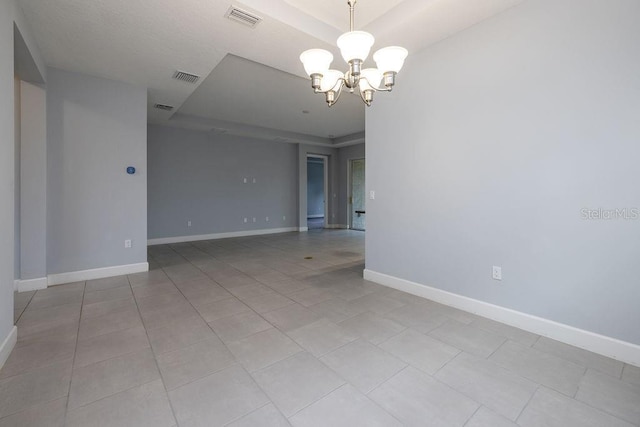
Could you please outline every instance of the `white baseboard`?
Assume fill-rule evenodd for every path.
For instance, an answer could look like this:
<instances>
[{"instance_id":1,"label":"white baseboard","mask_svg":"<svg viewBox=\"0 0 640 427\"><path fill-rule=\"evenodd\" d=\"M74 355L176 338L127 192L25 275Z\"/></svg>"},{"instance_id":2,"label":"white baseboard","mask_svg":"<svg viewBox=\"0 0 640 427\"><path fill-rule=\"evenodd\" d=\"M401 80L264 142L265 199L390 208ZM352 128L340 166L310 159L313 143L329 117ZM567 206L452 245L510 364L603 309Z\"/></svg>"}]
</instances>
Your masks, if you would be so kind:
<instances>
[{"instance_id":1,"label":"white baseboard","mask_svg":"<svg viewBox=\"0 0 640 427\"><path fill-rule=\"evenodd\" d=\"M363 273L365 279L399 290L497 321L543 336L551 338L601 355L619 360L640 367L640 346L635 344L591 332L553 321L467 297L374 271L365 269Z\"/></svg>"},{"instance_id":2,"label":"white baseboard","mask_svg":"<svg viewBox=\"0 0 640 427\"><path fill-rule=\"evenodd\" d=\"M17 340L17 327L13 326L11 330L0 346L0 369L2 368L9 357L12 351L16 344Z\"/></svg>"},{"instance_id":3,"label":"white baseboard","mask_svg":"<svg viewBox=\"0 0 640 427\"><path fill-rule=\"evenodd\" d=\"M30 279L25 279L17 280L17 292L25 292L37 290L46 289L48 285L48 277L40 277L42 278Z\"/></svg>"},{"instance_id":4,"label":"white baseboard","mask_svg":"<svg viewBox=\"0 0 640 427\"><path fill-rule=\"evenodd\" d=\"M286 227L282 228L263 229L253 230L249 230L198 235L193 235L159 238L149 239L147 242L149 246L155 245L177 243L220 239L238 237L244 237L291 232L298 231L297 227Z\"/></svg>"},{"instance_id":5,"label":"white baseboard","mask_svg":"<svg viewBox=\"0 0 640 427\"><path fill-rule=\"evenodd\" d=\"M300 232L306 232L308 231L308 227L299 227L298 230Z\"/></svg>"},{"instance_id":6,"label":"white baseboard","mask_svg":"<svg viewBox=\"0 0 640 427\"><path fill-rule=\"evenodd\" d=\"M54 274L48 275L48 285L50 286L81 281L104 278L109 277L144 272L149 270L149 266L147 262L140 263L107 267L94 269Z\"/></svg>"}]
</instances>

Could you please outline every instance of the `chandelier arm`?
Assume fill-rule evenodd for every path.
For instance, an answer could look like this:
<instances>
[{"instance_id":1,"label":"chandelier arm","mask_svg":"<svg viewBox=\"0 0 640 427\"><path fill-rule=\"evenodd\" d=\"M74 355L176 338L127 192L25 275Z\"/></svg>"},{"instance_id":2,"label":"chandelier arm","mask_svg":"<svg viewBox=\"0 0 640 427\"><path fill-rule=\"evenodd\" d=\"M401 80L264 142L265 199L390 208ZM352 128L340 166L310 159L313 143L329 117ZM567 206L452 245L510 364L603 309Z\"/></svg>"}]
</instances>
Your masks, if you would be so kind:
<instances>
[{"instance_id":1,"label":"chandelier arm","mask_svg":"<svg viewBox=\"0 0 640 427\"><path fill-rule=\"evenodd\" d=\"M360 96L363 101L363 102L367 103L367 102L364 97L364 91L359 90L358 92Z\"/></svg>"},{"instance_id":2,"label":"chandelier arm","mask_svg":"<svg viewBox=\"0 0 640 427\"><path fill-rule=\"evenodd\" d=\"M343 81L342 82L340 85L340 87L337 92L336 95L334 102L329 106L331 106L336 103L339 99L345 85L344 84L344 79L339 79Z\"/></svg>"},{"instance_id":3,"label":"chandelier arm","mask_svg":"<svg viewBox=\"0 0 640 427\"><path fill-rule=\"evenodd\" d=\"M331 91L334 89L338 82L342 82L342 85L341 83L340 87L339 91L341 91L344 84L345 79L344 78L340 78L336 81L336 85L335 85L330 89L323 91L319 89L316 91L314 91L314 93L319 94L326 94L326 93ZM336 93L338 93L337 91ZM337 98L336 99L337 101Z\"/></svg>"},{"instance_id":4,"label":"chandelier arm","mask_svg":"<svg viewBox=\"0 0 640 427\"><path fill-rule=\"evenodd\" d=\"M376 92L380 91L381 92L390 92L392 89L392 87L378 87L371 85L371 83L368 78L364 77L360 77L360 79L366 80L370 88Z\"/></svg>"}]
</instances>

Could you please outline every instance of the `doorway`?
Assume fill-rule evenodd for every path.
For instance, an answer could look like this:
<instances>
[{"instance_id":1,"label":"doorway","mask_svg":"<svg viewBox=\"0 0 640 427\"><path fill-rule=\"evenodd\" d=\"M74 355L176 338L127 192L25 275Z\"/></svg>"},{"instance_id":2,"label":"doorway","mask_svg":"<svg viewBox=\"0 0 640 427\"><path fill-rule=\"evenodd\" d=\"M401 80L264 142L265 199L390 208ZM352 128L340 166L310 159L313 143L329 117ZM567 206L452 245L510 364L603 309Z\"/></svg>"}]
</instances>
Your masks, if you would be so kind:
<instances>
[{"instance_id":1,"label":"doorway","mask_svg":"<svg viewBox=\"0 0 640 427\"><path fill-rule=\"evenodd\" d=\"M349 190L349 213L350 227L351 229L364 231L366 227L365 192L365 159L354 159L350 161Z\"/></svg>"},{"instance_id":2,"label":"doorway","mask_svg":"<svg viewBox=\"0 0 640 427\"><path fill-rule=\"evenodd\" d=\"M328 176L327 163L328 157L320 155L307 155L307 225L309 230L314 229L321 229L326 227L328 214L327 209Z\"/></svg>"}]
</instances>

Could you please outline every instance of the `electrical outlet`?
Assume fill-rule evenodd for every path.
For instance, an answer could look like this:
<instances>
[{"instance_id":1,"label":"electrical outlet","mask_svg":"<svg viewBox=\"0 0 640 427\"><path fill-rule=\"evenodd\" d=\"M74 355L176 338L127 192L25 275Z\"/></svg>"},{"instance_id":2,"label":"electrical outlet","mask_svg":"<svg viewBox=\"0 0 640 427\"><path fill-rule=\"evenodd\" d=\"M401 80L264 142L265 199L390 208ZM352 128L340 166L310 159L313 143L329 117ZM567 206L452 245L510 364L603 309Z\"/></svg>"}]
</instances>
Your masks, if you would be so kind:
<instances>
[{"instance_id":1,"label":"electrical outlet","mask_svg":"<svg viewBox=\"0 0 640 427\"><path fill-rule=\"evenodd\" d=\"M245 185L248 181L246 177L244 179L243 177L243 182Z\"/></svg>"},{"instance_id":2,"label":"electrical outlet","mask_svg":"<svg viewBox=\"0 0 640 427\"><path fill-rule=\"evenodd\" d=\"M373 190L369 191L369 198L370 200L374 200L375 198L375 192L376 191Z\"/></svg>"},{"instance_id":3,"label":"electrical outlet","mask_svg":"<svg viewBox=\"0 0 640 427\"><path fill-rule=\"evenodd\" d=\"M253 185L254 184L257 182L256 178L253 178L252 181Z\"/></svg>"},{"instance_id":4,"label":"electrical outlet","mask_svg":"<svg viewBox=\"0 0 640 427\"><path fill-rule=\"evenodd\" d=\"M192 222L190 221L191 220L187 221L187 226L190 227L192 226Z\"/></svg>"},{"instance_id":5,"label":"electrical outlet","mask_svg":"<svg viewBox=\"0 0 640 427\"><path fill-rule=\"evenodd\" d=\"M131 248L132 246L132 240L128 239L124 241L124 247L127 248Z\"/></svg>"},{"instance_id":6,"label":"electrical outlet","mask_svg":"<svg viewBox=\"0 0 640 427\"><path fill-rule=\"evenodd\" d=\"M501 267L497 266L493 266L492 269L492 278L495 280L502 280L502 274Z\"/></svg>"},{"instance_id":7,"label":"electrical outlet","mask_svg":"<svg viewBox=\"0 0 640 427\"><path fill-rule=\"evenodd\" d=\"M253 224L254 223L256 222L256 218L254 216L252 219Z\"/></svg>"},{"instance_id":8,"label":"electrical outlet","mask_svg":"<svg viewBox=\"0 0 640 427\"><path fill-rule=\"evenodd\" d=\"M248 218L245 217L243 221L245 223L249 222L248 221Z\"/></svg>"},{"instance_id":9,"label":"electrical outlet","mask_svg":"<svg viewBox=\"0 0 640 427\"><path fill-rule=\"evenodd\" d=\"M266 218L266 222L269 222L269 218L268 215Z\"/></svg>"},{"instance_id":10,"label":"electrical outlet","mask_svg":"<svg viewBox=\"0 0 640 427\"><path fill-rule=\"evenodd\" d=\"M282 218L284 222L286 220L286 216L284 216Z\"/></svg>"}]
</instances>

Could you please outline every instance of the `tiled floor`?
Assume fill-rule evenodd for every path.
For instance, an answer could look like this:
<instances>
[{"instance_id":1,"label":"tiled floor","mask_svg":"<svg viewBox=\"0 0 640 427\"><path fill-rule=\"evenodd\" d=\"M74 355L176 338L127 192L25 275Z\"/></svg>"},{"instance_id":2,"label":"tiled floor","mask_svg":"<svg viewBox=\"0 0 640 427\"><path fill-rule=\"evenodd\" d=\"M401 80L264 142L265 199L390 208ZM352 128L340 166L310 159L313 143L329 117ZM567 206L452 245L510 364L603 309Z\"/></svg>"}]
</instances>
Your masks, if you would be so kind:
<instances>
[{"instance_id":1,"label":"tiled floor","mask_svg":"<svg viewBox=\"0 0 640 427\"><path fill-rule=\"evenodd\" d=\"M0 426L239 426L402 426L640 426L640 369L513 328L362 280L364 233L335 230L149 247L151 272L52 287L41 292L16 294L16 316L19 334L18 345L0 373Z\"/></svg>"}]
</instances>

